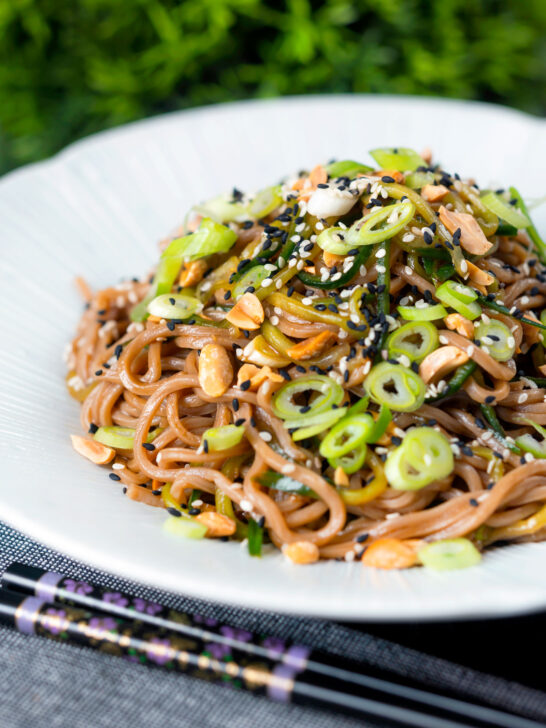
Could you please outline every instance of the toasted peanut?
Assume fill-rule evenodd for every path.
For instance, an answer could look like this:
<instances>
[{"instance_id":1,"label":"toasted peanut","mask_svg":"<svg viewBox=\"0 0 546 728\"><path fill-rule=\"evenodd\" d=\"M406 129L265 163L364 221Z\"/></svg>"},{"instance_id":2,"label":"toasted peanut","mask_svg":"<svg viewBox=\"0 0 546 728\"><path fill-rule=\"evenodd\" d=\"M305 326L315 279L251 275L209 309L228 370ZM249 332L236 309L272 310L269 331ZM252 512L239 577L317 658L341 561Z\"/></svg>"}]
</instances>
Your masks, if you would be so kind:
<instances>
[{"instance_id":1,"label":"toasted peanut","mask_svg":"<svg viewBox=\"0 0 546 728\"><path fill-rule=\"evenodd\" d=\"M451 313L444 320L448 329L458 331L456 332L470 339L472 339L474 335L474 326L473 322L458 313Z\"/></svg>"},{"instance_id":2,"label":"toasted peanut","mask_svg":"<svg viewBox=\"0 0 546 728\"><path fill-rule=\"evenodd\" d=\"M449 192L448 188L443 185L432 185L428 184L423 187L421 191L421 195L426 201L434 203L442 199Z\"/></svg>"},{"instance_id":3,"label":"toasted peanut","mask_svg":"<svg viewBox=\"0 0 546 728\"><path fill-rule=\"evenodd\" d=\"M229 322L238 327L245 330L254 330L259 329L261 324L264 320L264 310L262 304L255 294L248 292L243 295L229 312L226 317Z\"/></svg>"},{"instance_id":4,"label":"toasted peanut","mask_svg":"<svg viewBox=\"0 0 546 728\"><path fill-rule=\"evenodd\" d=\"M263 382L267 380L274 382L283 382L284 378L279 374L273 371L269 366L259 367L252 364L245 364L238 370L237 377L237 386L240 386L244 382L250 380L251 383L249 389L251 391L256 391Z\"/></svg>"},{"instance_id":5,"label":"toasted peanut","mask_svg":"<svg viewBox=\"0 0 546 728\"><path fill-rule=\"evenodd\" d=\"M284 545L282 549L284 556L294 563L297 564L309 564L318 561L319 557L319 550L316 544L306 541L298 541Z\"/></svg>"},{"instance_id":6,"label":"toasted peanut","mask_svg":"<svg viewBox=\"0 0 546 728\"><path fill-rule=\"evenodd\" d=\"M349 484L349 479L347 475L341 466L338 466L335 470L334 477L334 481L335 485L343 487L347 487Z\"/></svg>"},{"instance_id":7,"label":"toasted peanut","mask_svg":"<svg viewBox=\"0 0 546 728\"><path fill-rule=\"evenodd\" d=\"M374 175L379 177L388 176L392 177L395 181L395 182L399 184L403 184L405 180L405 176L401 171L395 170L383 169L385 170L379 170L373 173Z\"/></svg>"},{"instance_id":8,"label":"toasted peanut","mask_svg":"<svg viewBox=\"0 0 546 728\"><path fill-rule=\"evenodd\" d=\"M345 256L338 255L331 253L327 251L323 251L323 258L325 265L329 268L342 264L345 259Z\"/></svg>"},{"instance_id":9,"label":"toasted peanut","mask_svg":"<svg viewBox=\"0 0 546 728\"><path fill-rule=\"evenodd\" d=\"M218 344L211 343L205 345L201 351L199 359L199 381L202 388L207 395L213 397L219 397L225 393L231 384L234 376L232 364L224 347Z\"/></svg>"},{"instance_id":10,"label":"toasted peanut","mask_svg":"<svg viewBox=\"0 0 546 728\"><path fill-rule=\"evenodd\" d=\"M419 374L425 383L427 384L435 380L437 381L441 379L447 374L460 366L469 360L468 354L464 351L453 345L447 345L438 348L425 357L419 367Z\"/></svg>"},{"instance_id":11,"label":"toasted peanut","mask_svg":"<svg viewBox=\"0 0 546 728\"><path fill-rule=\"evenodd\" d=\"M362 562L365 566L383 569L401 569L410 567L415 565L418 561L416 552L415 545L395 538L382 538L374 542L368 546L362 558Z\"/></svg>"},{"instance_id":12,"label":"toasted peanut","mask_svg":"<svg viewBox=\"0 0 546 728\"><path fill-rule=\"evenodd\" d=\"M309 179L314 188L319 184L323 184L327 182L328 176L327 172L323 166L319 164L320 165L315 166L309 175Z\"/></svg>"},{"instance_id":13,"label":"toasted peanut","mask_svg":"<svg viewBox=\"0 0 546 728\"><path fill-rule=\"evenodd\" d=\"M182 269L180 274L178 284L183 287L190 287L195 285L201 281L205 272L207 269L207 262L203 259L199 259L194 261L183 263Z\"/></svg>"},{"instance_id":14,"label":"toasted peanut","mask_svg":"<svg viewBox=\"0 0 546 728\"><path fill-rule=\"evenodd\" d=\"M482 292L487 292L483 290L483 289L491 284L495 281L494 277L471 262L467 260L468 271L469 277L472 282L477 286L479 286L482 290Z\"/></svg>"},{"instance_id":15,"label":"toasted peanut","mask_svg":"<svg viewBox=\"0 0 546 728\"><path fill-rule=\"evenodd\" d=\"M214 511L205 511L194 517L198 521L207 527L206 537L219 537L232 535L236 529L235 521L227 516Z\"/></svg>"},{"instance_id":16,"label":"toasted peanut","mask_svg":"<svg viewBox=\"0 0 546 728\"><path fill-rule=\"evenodd\" d=\"M102 465L111 461L114 457L116 453L114 449L104 445L96 441L77 435L71 435L72 444L75 450L93 463Z\"/></svg>"},{"instance_id":17,"label":"toasted peanut","mask_svg":"<svg viewBox=\"0 0 546 728\"><path fill-rule=\"evenodd\" d=\"M303 360L311 358L315 355L324 350L331 340L337 336L333 331L323 331L318 334L302 341L286 350L286 354L292 359L297 360Z\"/></svg>"},{"instance_id":18,"label":"toasted peanut","mask_svg":"<svg viewBox=\"0 0 546 728\"><path fill-rule=\"evenodd\" d=\"M452 234L460 227L461 233L460 243L462 247L469 252L476 255L483 255L491 249L492 243L488 241L477 221L471 214L454 212L446 209L442 204L439 210L439 216L441 221Z\"/></svg>"},{"instance_id":19,"label":"toasted peanut","mask_svg":"<svg viewBox=\"0 0 546 728\"><path fill-rule=\"evenodd\" d=\"M429 167L432 160L432 151L429 147L425 147L422 151L420 157L421 155L422 158L426 163Z\"/></svg>"}]
</instances>

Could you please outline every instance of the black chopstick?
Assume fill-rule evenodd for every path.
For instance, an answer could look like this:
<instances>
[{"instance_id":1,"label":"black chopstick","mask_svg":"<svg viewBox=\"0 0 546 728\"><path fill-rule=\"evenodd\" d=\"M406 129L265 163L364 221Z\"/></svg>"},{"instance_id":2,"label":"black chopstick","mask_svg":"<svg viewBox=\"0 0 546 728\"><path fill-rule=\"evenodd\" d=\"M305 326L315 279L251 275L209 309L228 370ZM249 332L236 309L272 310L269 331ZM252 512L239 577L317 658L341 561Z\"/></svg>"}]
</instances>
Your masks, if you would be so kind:
<instances>
[{"instance_id":1,"label":"black chopstick","mask_svg":"<svg viewBox=\"0 0 546 728\"><path fill-rule=\"evenodd\" d=\"M360 673L363 666L313 652L307 648L270 637L258 637L246 631L219 624L198 615L188 615L130 595L22 564L12 564L4 573L3 582L9 590L0 590L0 618L26 632L33 624L44 637L55 637L46 626L56 621L66 622L67 639L97 647L129 639L132 651L153 656L162 643L165 648L161 662L173 648L185 653L184 664L175 659L174 669L193 672L199 663L221 680L242 680L247 688L249 665L266 664L266 675L257 675L262 681L261 692L274 699L334 707L353 713L377 716L405 725L436 728L461 728L465 726L494 726L510 728L537 728L538 723L518 716ZM113 631L95 633L92 641L88 638L94 627L108 619ZM16 616L33 613L34 622ZM471 722L459 723L460 716ZM60 617L60 610L71 616ZM241 674L235 678L236 668Z\"/></svg>"}]
</instances>

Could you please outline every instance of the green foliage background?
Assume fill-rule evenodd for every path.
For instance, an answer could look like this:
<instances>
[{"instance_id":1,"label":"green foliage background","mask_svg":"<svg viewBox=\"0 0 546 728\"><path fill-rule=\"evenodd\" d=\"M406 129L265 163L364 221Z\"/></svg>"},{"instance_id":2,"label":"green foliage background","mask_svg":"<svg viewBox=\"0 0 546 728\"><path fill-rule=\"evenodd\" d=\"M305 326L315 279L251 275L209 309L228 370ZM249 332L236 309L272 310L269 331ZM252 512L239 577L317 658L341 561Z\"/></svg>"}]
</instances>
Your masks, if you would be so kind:
<instances>
[{"instance_id":1,"label":"green foliage background","mask_svg":"<svg viewBox=\"0 0 546 728\"><path fill-rule=\"evenodd\" d=\"M51 154L69 142L91 132L159 112L242 98L321 92L354 92L428 94L496 101L536 113L546 111L546 0L181 0L0 0L0 172Z\"/></svg>"}]
</instances>

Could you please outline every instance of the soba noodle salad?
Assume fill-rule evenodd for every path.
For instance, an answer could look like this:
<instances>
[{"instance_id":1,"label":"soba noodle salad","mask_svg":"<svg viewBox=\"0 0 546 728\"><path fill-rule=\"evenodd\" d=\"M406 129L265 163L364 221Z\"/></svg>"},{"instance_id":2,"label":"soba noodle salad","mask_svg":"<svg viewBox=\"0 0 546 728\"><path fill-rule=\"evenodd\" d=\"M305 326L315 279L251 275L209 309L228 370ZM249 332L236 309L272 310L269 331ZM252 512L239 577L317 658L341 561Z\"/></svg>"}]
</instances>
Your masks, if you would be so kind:
<instances>
[{"instance_id":1,"label":"soba noodle salad","mask_svg":"<svg viewBox=\"0 0 546 728\"><path fill-rule=\"evenodd\" d=\"M422 564L438 570L476 565L486 547L507 542L540 540L546 538L546 363L543 336L546 325L546 248L517 189L484 189L431 161L430 152L383 148L370 151L375 166L349 160L329 162L250 195L236 189L193 208L175 234L163 241L153 273L92 293L82 279L78 281L87 303L68 355L67 389L81 404L81 420L87 435L72 437L75 449L96 464L104 465L128 498L165 510L166 531L186 538L236 540L254 557L277 548L295 564L334 558L389 570Z\"/></svg>"}]
</instances>

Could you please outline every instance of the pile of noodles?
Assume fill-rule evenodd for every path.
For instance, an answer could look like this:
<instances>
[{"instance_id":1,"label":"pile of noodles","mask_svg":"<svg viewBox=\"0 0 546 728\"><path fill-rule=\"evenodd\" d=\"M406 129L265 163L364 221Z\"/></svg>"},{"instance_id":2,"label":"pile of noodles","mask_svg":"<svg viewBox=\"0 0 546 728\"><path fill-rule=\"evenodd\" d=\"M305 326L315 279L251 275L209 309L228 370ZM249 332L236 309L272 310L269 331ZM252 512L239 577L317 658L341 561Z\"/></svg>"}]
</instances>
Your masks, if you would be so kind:
<instances>
[{"instance_id":1,"label":"pile of noodles","mask_svg":"<svg viewBox=\"0 0 546 728\"><path fill-rule=\"evenodd\" d=\"M319 547L321 558L358 559L369 544L380 538L433 540L467 536L479 547L510 540L540 540L546 536L546 529L536 517L546 503L546 460L519 453L507 446L520 434L534 432L524 419L546 426L546 387L539 381L545 360L540 330L522 322L522 312L537 319L546 302L546 272L526 232L520 229L513 237L498 235L480 206L477 185L432 165L427 169L449 190L440 203L428 203L417 190L404 187L404 178L382 170L361 175L367 181L352 213L355 218L392 201L389 190L401 187L416 203L417 213L404 232L392 238L388 262L373 257L341 288L314 290L300 280L301 269L319 274L325 270L324 253L315 243L317 232L337 222L307 214L307 202L316 185L306 173L283 184L284 203L265 219L228 223L238 238L230 252L209 257L200 270L200 296L205 305L198 323L170 323L162 320L131 321L130 312L148 291L154 274L92 293L82 279L78 282L87 303L67 355L69 391L81 402L81 422L86 433L111 424L136 430L132 450L119 450L108 468L128 497L152 506L166 507L161 491L168 482L172 498L184 506L195 489L200 492L198 509L213 510L217 488L230 498L239 521L257 520L276 548L297 541L310 541ZM494 300L505 304L511 314L484 309L484 315L507 323L516 341L516 358L502 364L461 334L436 321L443 342L466 350L478 366L458 391L430 387L426 402L414 412L393 412L393 421L380 445L370 446L374 457L343 486L353 491L383 477L384 456L409 428L423 424L441 430L451 441L456 463L451 475L415 491L395 490L386 484L376 497L360 505L347 505L333 481L334 471L318 453L317 438L297 443L273 412L270 399L281 384L266 378L255 391L237 386L237 371L247 360L244 351L261 330L245 332L233 326L217 327L235 301L228 299L229 275L219 281L213 274L230 257L235 263L258 256L275 220L291 225L295 219L309 223L313 235L297 241L292 257L299 265L280 264L284 276L263 301L265 319L295 343L329 329L335 335L329 347L310 361L291 362L282 368L285 379L296 379L311 371L329 374L344 387L348 404L364 397L363 384L372 364L387 355L374 350L362 329L343 330L330 319L307 315L309 300L298 314L283 308L282 300L297 300L328 296L341 303L343 290L364 286L373 295L367 305L373 320L379 263L387 262L391 330L398 325L397 304L404 299L411 302L436 291L408 240L418 239L435 219L440 205L475 215L493 246L487 255L474 259L475 266L491 275L495 284L490 288L475 284L482 296L494 289ZM199 385L198 368L200 350L209 342L223 346L230 357L235 375L231 387L218 399L207 395ZM228 451L203 452L202 437L204 430L244 420L245 440ZM260 485L259 476L267 471L285 474L314 491L314 498ZM505 435L499 439L479 410L485 402L493 408ZM152 428L162 428L151 450L142 447Z\"/></svg>"}]
</instances>

